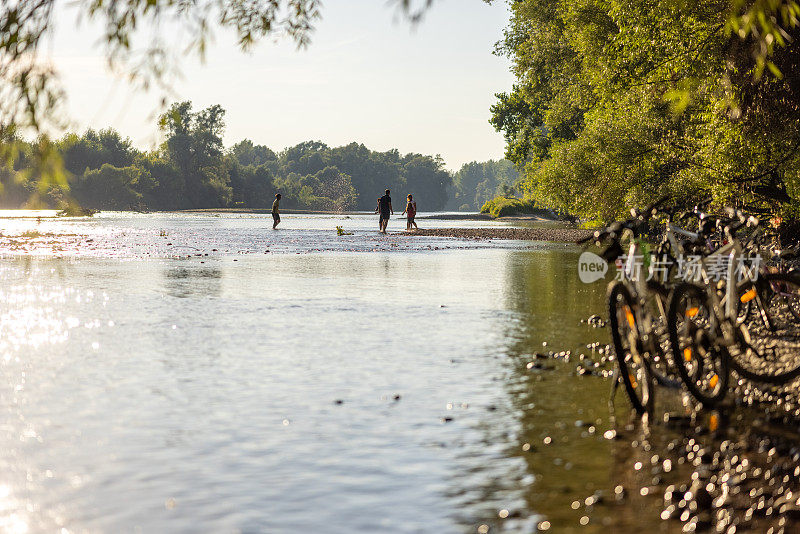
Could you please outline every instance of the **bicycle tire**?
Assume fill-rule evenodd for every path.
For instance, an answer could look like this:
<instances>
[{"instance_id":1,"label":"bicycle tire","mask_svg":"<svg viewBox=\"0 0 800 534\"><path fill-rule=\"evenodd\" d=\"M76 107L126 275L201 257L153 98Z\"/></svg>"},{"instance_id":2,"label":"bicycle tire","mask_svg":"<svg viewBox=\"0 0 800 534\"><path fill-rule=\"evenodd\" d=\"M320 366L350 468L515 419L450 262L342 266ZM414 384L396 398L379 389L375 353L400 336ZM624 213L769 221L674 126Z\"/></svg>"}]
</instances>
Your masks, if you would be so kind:
<instances>
[{"instance_id":1,"label":"bicycle tire","mask_svg":"<svg viewBox=\"0 0 800 534\"><path fill-rule=\"evenodd\" d=\"M655 336L653 345L658 354L650 354L649 369L653 379L657 385L673 389L681 388L682 380L678 374L673 363L666 326L669 297L670 292L665 286L658 282L651 280L647 282L648 294L644 300L647 311L651 316L651 324L654 330L651 334ZM657 324L660 319L663 329L660 333Z\"/></svg>"},{"instance_id":2,"label":"bicycle tire","mask_svg":"<svg viewBox=\"0 0 800 534\"><path fill-rule=\"evenodd\" d=\"M764 281L769 285L769 289L774 289L773 284L776 283L788 283L796 286L796 285L800 284L800 273L794 272L786 272L784 273L771 273L764 276ZM797 298L796 294L791 303L787 303L787 307L790 314L796 322L800 322L800 302ZM769 295L770 297L774 297L774 295Z\"/></svg>"},{"instance_id":3,"label":"bicycle tire","mask_svg":"<svg viewBox=\"0 0 800 534\"><path fill-rule=\"evenodd\" d=\"M739 326L735 332L736 340L735 350L731 352L730 366L741 376L754 381L777 385L785 384L800 376L800 359L796 356L800 348L800 321L797 316L800 312L800 273L770 273L761 276L751 291L757 290L759 312L765 315L769 328L760 329L758 324ZM787 359L787 362L776 362L778 348ZM772 350L771 360L766 354Z\"/></svg>"},{"instance_id":4,"label":"bicycle tire","mask_svg":"<svg viewBox=\"0 0 800 534\"><path fill-rule=\"evenodd\" d=\"M730 376L727 352L714 344L712 332L714 317L708 302L708 297L702 288L688 283L681 283L673 289L668 307L667 327L673 356L673 362L685 386L694 398L707 407L716 405L725 397Z\"/></svg>"},{"instance_id":5,"label":"bicycle tire","mask_svg":"<svg viewBox=\"0 0 800 534\"><path fill-rule=\"evenodd\" d=\"M607 297L609 316L609 323L619 376L632 407L640 416L651 411L654 387L646 362L639 352L639 337L638 324L636 320L636 304L632 294L624 284L618 281L610 284L608 288Z\"/></svg>"}]
</instances>

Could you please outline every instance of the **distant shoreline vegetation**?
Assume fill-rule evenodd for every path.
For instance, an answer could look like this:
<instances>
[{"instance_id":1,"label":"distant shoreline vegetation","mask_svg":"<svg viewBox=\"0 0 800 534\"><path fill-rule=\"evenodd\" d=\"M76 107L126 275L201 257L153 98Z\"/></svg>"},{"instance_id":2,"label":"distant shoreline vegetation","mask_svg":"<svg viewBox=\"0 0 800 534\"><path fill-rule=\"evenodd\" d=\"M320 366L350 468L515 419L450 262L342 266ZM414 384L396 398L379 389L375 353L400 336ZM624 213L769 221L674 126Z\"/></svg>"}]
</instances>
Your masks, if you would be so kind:
<instances>
[{"instance_id":1,"label":"distant shoreline vegetation","mask_svg":"<svg viewBox=\"0 0 800 534\"><path fill-rule=\"evenodd\" d=\"M489 215L495 218L529 214L538 216L547 219L553 219L564 218L552 210L540 207L535 200L530 199L526 200L514 197L506 197L500 196L487 201L481 208L480 213Z\"/></svg>"},{"instance_id":2,"label":"distant shoreline vegetation","mask_svg":"<svg viewBox=\"0 0 800 534\"><path fill-rule=\"evenodd\" d=\"M337 212L374 209L377 197L388 187L397 199L395 208L402 210L403 197L412 192L423 211L458 210L476 212L486 200L513 189L520 176L509 161L465 164L456 174L448 172L441 157L414 153L402 154L396 149L378 153L356 142L334 148L317 141L307 141L277 152L246 139L226 149L222 143L225 111L218 105L194 112L190 101L174 104L159 120L159 127L165 141L153 151L141 151L114 129L88 130L84 134L66 133L54 144L65 169L64 181L43 186L30 164L37 144L13 140L21 151L12 165L7 162L0 163L0 208L45 207L74 211L78 208L85 210L159 211L224 208L269 209L277 191L283 194L281 208Z\"/></svg>"}]
</instances>

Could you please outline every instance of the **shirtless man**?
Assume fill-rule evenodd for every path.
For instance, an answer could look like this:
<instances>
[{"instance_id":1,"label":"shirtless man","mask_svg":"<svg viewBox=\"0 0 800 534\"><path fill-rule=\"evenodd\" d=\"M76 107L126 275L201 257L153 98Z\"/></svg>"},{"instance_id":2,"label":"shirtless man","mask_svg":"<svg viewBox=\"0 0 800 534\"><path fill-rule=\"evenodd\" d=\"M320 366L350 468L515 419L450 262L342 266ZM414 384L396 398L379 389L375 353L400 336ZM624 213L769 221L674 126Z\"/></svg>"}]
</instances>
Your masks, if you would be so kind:
<instances>
[{"instance_id":1,"label":"shirtless man","mask_svg":"<svg viewBox=\"0 0 800 534\"><path fill-rule=\"evenodd\" d=\"M272 206L272 216L274 221L273 226L274 230L280 222L279 207L279 202L281 198L281 194L275 194L275 200Z\"/></svg>"},{"instance_id":2,"label":"shirtless man","mask_svg":"<svg viewBox=\"0 0 800 534\"><path fill-rule=\"evenodd\" d=\"M380 213L379 222L379 232L386 233L386 230L390 216L390 212L393 215L393 211L390 194L390 189L385 189L385 195L379 198L376 207L375 213Z\"/></svg>"}]
</instances>

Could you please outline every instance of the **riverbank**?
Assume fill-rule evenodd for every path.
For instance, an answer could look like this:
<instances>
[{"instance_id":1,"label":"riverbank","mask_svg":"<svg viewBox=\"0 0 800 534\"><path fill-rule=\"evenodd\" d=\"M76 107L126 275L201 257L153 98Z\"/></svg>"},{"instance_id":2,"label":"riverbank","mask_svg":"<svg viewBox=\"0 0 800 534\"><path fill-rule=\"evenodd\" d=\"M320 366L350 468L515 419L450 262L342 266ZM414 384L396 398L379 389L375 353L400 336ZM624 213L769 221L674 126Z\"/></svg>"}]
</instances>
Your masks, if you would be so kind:
<instances>
[{"instance_id":1,"label":"riverbank","mask_svg":"<svg viewBox=\"0 0 800 534\"><path fill-rule=\"evenodd\" d=\"M526 221L555 222L559 220L555 218L549 218L536 215L525 215L505 216L496 218L484 213L445 212L441 213L435 212L427 215L419 215L416 219L435 220L455 220L484 221L511 220ZM240 208L210 208L208 209L191 209L175 211L174 213L215 213L238 214L270 214L272 209ZM281 209L281 214L286 215L335 215L345 217L355 215L372 215L373 211L329 211L294 209ZM396 214L395 219L405 219Z\"/></svg>"},{"instance_id":2,"label":"riverbank","mask_svg":"<svg viewBox=\"0 0 800 534\"><path fill-rule=\"evenodd\" d=\"M237 214L271 214L271 208L200 208L196 209L192 209L168 211L167 213L214 213ZM341 216L370 214L370 211L331 211L315 210L293 209L288 209L280 208L281 215L287 214L298 215L341 215Z\"/></svg>"},{"instance_id":3,"label":"riverbank","mask_svg":"<svg viewBox=\"0 0 800 534\"><path fill-rule=\"evenodd\" d=\"M549 222L556 223L563 222L556 218L549 218L536 215L520 215L497 217L482 213L446 212L432 212L425 214L418 214L417 220L448 221L506 221ZM174 213L221 215L271 215L271 208L258 209L254 208L205 208L201 209L138 212L125 210L112 213L133 213L138 214L147 213L154 214L163 213L167 214ZM43 219L68 217L53 209L41 210L6 209L0 211L0 219ZM316 215L347 218L365 215L370 216L375 214L371 211L329 211L294 209L281 209L281 215ZM401 220L406 219L397 212L392 219ZM77 215L81 217L92 217L95 213Z\"/></svg>"},{"instance_id":4,"label":"riverbank","mask_svg":"<svg viewBox=\"0 0 800 534\"><path fill-rule=\"evenodd\" d=\"M402 232L397 235L417 236L450 237L464 239L490 240L495 239L533 241L547 241L575 243L591 235L592 231L573 228L439 228L435 229L419 229L408 232Z\"/></svg>"}]
</instances>

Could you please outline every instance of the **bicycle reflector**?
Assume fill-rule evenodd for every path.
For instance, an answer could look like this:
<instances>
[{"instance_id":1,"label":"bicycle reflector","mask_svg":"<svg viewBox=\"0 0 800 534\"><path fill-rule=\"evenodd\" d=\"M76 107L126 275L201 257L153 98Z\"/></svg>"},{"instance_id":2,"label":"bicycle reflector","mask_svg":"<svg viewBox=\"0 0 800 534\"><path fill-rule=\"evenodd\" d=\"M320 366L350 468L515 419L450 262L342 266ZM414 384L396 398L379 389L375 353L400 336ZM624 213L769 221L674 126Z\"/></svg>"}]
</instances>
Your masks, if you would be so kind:
<instances>
[{"instance_id":1,"label":"bicycle reflector","mask_svg":"<svg viewBox=\"0 0 800 534\"><path fill-rule=\"evenodd\" d=\"M631 329L635 329L635 319L633 314L630 308L626 306L624 309L627 321Z\"/></svg>"}]
</instances>

